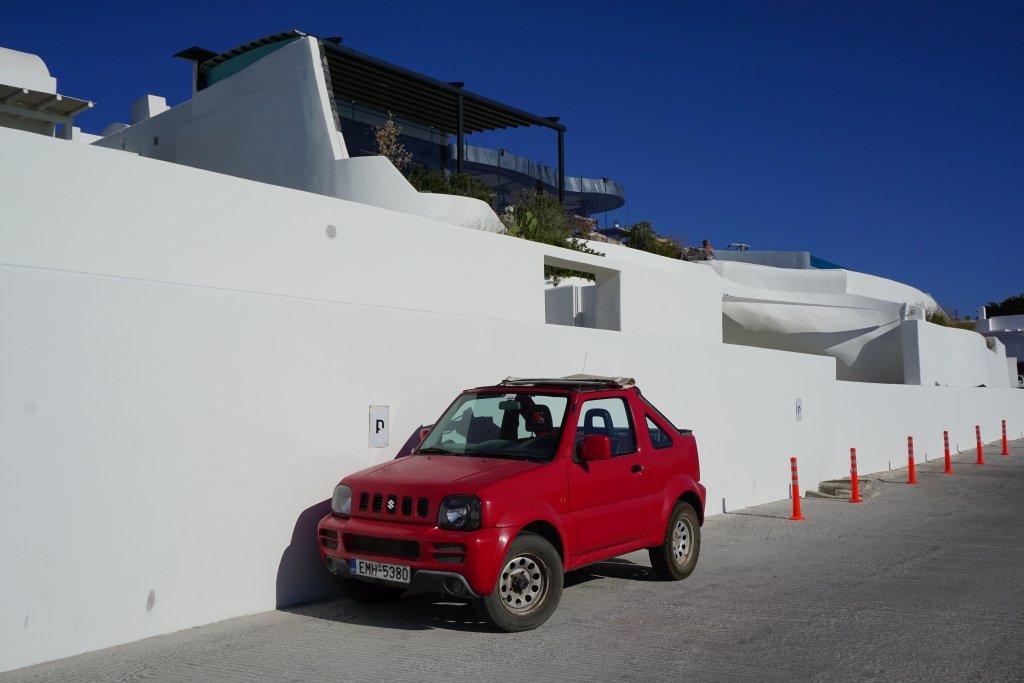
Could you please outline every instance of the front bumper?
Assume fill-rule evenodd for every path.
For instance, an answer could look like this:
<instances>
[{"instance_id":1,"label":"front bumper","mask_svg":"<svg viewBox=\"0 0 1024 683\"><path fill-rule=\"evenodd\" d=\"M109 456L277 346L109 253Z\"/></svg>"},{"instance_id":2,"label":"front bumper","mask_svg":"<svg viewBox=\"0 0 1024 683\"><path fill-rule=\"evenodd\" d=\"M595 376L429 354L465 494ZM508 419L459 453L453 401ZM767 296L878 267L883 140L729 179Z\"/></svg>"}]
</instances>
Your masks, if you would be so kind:
<instances>
[{"instance_id":1,"label":"front bumper","mask_svg":"<svg viewBox=\"0 0 1024 683\"><path fill-rule=\"evenodd\" d=\"M467 532L444 530L432 525L401 523L372 519L351 518L345 519L329 514L318 523L318 546L326 568L338 577L349 578L349 560L357 558L407 566L411 569L410 588L449 594L454 596L474 598L489 594L494 590L501 564L511 540L509 530L502 528L488 528ZM465 547L461 562L453 562L451 554L437 551L455 545ZM405 585L359 576L358 579L390 585ZM362 547L346 547L354 544L357 539L362 539ZM396 554L390 550L401 548L404 554ZM374 544L364 543L370 538Z\"/></svg>"},{"instance_id":2,"label":"front bumper","mask_svg":"<svg viewBox=\"0 0 1024 683\"><path fill-rule=\"evenodd\" d=\"M421 591L446 594L458 597L475 599L480 597L469 585L464 576L456 572L421 569L414 569L408 588ZM341 578L351 578L350 562L345 559L328 555L324 558L327 569L333 574ZM403 586L407 585L358 575L357 580L393 586Z\"/></svg>"}]
</instances>

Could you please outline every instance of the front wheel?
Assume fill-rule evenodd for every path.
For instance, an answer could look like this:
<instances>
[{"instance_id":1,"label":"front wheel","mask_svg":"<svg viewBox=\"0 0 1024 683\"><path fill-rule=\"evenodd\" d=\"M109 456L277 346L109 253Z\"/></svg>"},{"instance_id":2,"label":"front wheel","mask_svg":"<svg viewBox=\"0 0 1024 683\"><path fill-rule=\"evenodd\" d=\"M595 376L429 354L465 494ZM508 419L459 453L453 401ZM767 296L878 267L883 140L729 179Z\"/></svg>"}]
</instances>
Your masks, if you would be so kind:
<instances>
[{"instance_id":1,"label":"front wheel","mask_svg":"<svg viewBox=\"0 0 1024 683\"><path fill-rule=\"evenodd\" d=\"M655 574L663 580L681 580L689 576L696 567L700 549L700 528L699 519L695 510L689 503L679 501L675 505L669 518L662 544L649 550L650 561Z\"/></svg>"},{"instance_id":2,"label":"front wheel","mask_svg":"<svg viewBox=\"0 0 1024 683\"><path fill-rule=\"evenodd\" d=\"M553 613L559 602L563 585L563 567L559 555L547 540L536 534L525 532L515 538L511 543L493 592L474 603L479 614L498 629L507 632L517 632L535 629L544 623Z\"/></svg>"}]
</instances>

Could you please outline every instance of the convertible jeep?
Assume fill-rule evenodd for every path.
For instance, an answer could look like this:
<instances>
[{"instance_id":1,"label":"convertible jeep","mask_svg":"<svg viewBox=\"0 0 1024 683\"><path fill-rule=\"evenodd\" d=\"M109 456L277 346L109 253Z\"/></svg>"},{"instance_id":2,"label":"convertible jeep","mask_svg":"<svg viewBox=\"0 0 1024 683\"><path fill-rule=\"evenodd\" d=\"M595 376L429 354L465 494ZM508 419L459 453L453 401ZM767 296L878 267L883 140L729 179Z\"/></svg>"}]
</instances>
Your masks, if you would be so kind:
<instances>
[{"instance_id":1,"label":"convertible jeep","mask_svg":"<svg viewBox=\"0 0 1024 683\"><path fill-rule=\"evenodd\" d=\"M346 476L334 489L331 513L318 524L319 549L325 565L352 599L372 602L396 598L409 589L443 593L473 602L481 615L501 631L530 630L543 624L556 609L561 595L564 572L646 548L655 574L665 580L682 580L693 572L698 559L706 493L700 482L697 446L690 430L679 429L643 396L632 379L583 375L554 379L507 379L499 384L467 390L456 398L411 454Z\"/></svg>"}]
</instances>

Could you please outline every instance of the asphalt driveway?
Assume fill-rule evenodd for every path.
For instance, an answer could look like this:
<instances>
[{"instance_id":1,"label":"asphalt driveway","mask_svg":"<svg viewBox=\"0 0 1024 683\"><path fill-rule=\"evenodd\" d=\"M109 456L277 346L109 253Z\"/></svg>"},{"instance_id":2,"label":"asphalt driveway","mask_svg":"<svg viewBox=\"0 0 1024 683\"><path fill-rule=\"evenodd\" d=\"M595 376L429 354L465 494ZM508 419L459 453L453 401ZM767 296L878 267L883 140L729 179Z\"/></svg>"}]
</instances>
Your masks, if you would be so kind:
<instances>
[{"instance_id":1,"label":"asphalt driveway","mask_svg":"<svg viewBox=\"0 0 1024 683\"><path fill-rule=\"evenodd\" d=\"M470 605L419 594L385 606L362 606L342 599L244 617L2 674L2 681L400 681L693 680L697 681L842 680L914 681L1024 681L1024 441L1012 442L1011 457L1000 457L998 448L986 448L987 465L975 466L968 455L959 456L955 475L942 475L940 462L918 465L919 486L904 485L905 472L884 473L876 487L879 493L859 506L836 500L803 500L804 522L788 522L789 500L712 517L704 524L701 560L694 575L679 584L653 580L645 552L570 573L559 610L541 630L519 634L499 634L478 622Z\"/></svg>"}]
</instances>

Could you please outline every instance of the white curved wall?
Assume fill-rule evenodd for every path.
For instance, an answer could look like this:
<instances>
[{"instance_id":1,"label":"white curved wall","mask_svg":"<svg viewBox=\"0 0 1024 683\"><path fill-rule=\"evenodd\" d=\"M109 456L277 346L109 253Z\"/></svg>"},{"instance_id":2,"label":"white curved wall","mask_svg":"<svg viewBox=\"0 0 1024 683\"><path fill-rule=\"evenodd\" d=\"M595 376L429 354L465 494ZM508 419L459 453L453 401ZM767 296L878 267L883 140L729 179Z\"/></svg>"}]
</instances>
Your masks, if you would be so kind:
<instances>
[{"instance_id":1,"label":"white curved wall","mask_svg":"<svg viewBox=\"0 0 1024 683\"><path fill-rule=\"evenodd\" d=\"M370 156L336 160L334 168L333 196L386 209L413 214L441 222L459 225L487 232L504 232L505 228L489 205L477 199L444 194L421 193L415 190L387 158L379 156Z\"/></svg>"},{"instance_id":2,"label":"white curved wall","mask_svg":"<svg viewBox=\"0 0 1024 683\"><path fill-rule=\"evenodd\" d=\"M342 134L336 129L316 39L303 38L275 51L237 73L197 92L192 100L105 138L98 145L260 182L317 193L485 231L503 232L503 225L488 205L476 199L418 193L385 158L349 158Z\"/></svg>"},{"instance_id":3,"label":"white curved wall","mask_svg":"<svg viewBox=\"0 0 1024 683\"><path fill-rule=\"evenodd\" d=\"M709 266L721 275L723 291L723 339L729 343L828 356L837 359L837 379L849 381L957 386L1009 387L1006 352L1001 347L991 351L978 333L925 323L919 309L930 311L938 307L930 296L913 287L879 277L843 270L799 270L725 261L712 261Z\"/></svg>"},{"instance_id":4,"label":"white curved wall","mask_svg":"<svg viewBox=\"0 0 1024 683\"><path fill-rule=\"evenodd\" d=\"M847 275L847 293L894 301L901 301L912 305L923 304L927 311L934 311L938 306L930 295L916 288L906 284L885 278L853 271L845 271Z\"/></svg>"},{"instance_id":5,"label":"white curved wall","mask_svg":"<svg viewBox=\"0 0 1024 683\"><path fill-rule=\"evenodd\" d=\"M0 47L0 84L35 90L48 93L56 93L56 79L51 76L43 60L37 55L6 48Z\"/></svg>"}]
</instances>

